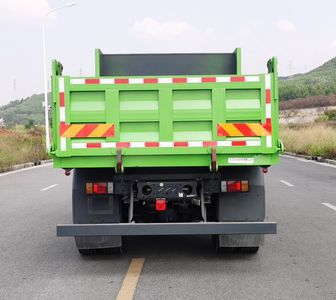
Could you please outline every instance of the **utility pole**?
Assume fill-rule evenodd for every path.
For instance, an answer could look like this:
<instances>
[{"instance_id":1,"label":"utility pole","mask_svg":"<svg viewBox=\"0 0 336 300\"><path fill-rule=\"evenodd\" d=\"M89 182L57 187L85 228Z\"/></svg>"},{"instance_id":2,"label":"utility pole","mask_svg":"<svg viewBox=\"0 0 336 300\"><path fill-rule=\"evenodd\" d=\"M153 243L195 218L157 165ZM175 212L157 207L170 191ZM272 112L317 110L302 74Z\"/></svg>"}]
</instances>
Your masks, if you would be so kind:
<instances>
[{"instance_id":1,"label":"utility pole","mask_svg":"<svg viewBox=\"0 0 336 300\"><path fill-rule=\"evenodd\" d=\"M43 63L44 85L44 99L45 121L45 125L46 145L46 149L48 153L50 149L50 141L49 122L49 118L48 111L49 107L48 102L48 86L47 69L47 65L46 34L46 22L49 15L53 12L60 10L64 8L73 6L77 4L76 2L71 2L62 6L52 9L45 14L42 24L42 35L43 57Z\"/></svg>"}]
</instances>

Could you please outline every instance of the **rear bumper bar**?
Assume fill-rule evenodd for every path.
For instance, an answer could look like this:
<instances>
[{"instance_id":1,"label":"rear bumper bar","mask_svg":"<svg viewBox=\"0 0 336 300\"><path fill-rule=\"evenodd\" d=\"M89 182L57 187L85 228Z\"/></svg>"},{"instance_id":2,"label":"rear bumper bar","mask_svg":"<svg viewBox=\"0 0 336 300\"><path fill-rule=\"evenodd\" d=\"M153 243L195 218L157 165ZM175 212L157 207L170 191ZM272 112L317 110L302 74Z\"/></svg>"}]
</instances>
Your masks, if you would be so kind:
<instances>
[{"instance_id":1,"label":"rear bumper bar","mask_svg":"<svg viewBox=\"0 0 336 300\"><path fill-rule=\"evenodd\" d=\"M93 224L73 224L57 225L57 236L111 236L115 235L128 236L155 235L196 235L219 234L277 234L277 224L274 222L207 222L201 223L127 223Z\"/></svg>"}]
</instances>

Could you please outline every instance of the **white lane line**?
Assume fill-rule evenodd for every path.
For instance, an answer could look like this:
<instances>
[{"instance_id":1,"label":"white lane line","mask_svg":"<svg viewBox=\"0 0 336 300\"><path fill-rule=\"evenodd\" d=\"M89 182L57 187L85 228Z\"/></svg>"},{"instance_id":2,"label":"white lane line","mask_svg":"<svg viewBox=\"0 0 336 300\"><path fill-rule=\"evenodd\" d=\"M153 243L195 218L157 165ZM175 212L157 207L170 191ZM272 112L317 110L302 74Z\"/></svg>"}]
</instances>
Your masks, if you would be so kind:
<instances>
[{"instance_id":1,"label":"white lane line","mask_svg":"<svg viewBox=\"0 0 336 300\"><path fill-rule=\"evenodd\" d=\"M41 191L46 191L55 187L59 185L58 184L55 184L48 186L40 190Z\"/></svg>"},{"instance_id":2,"label":"white lane line","mask_svg":"<svg viewBox=\"0 0 336 300\"><path fill-rule=\"evenodd\" d=\"M53 164L51 163L46 163L46 164L30 167L25 168L17 170L7 172L3 173L0 173L0 177L14 174L35 169L45 167L49 167Z\"/></svg>"},{"instance_id":3,"label":"white lane line","mask_svg":"<svg viewBox=\"0 0 336 300\"><path fill-rule=\"evenodd\" d=\"M336 211L336 206L333 205L329 203L322 203L322 205L326 205L325 206Z\"/></svg>"},{"instance_id":4,"label":"white lane line","mask_svg":"<svg viewBox=\"0 0 336 300\"><path fill-rule=\"evenodd\" d=\"M284 180L280 180L280 182L290 187L294 187L294 185Z\"/></svg>"}]
</instances>

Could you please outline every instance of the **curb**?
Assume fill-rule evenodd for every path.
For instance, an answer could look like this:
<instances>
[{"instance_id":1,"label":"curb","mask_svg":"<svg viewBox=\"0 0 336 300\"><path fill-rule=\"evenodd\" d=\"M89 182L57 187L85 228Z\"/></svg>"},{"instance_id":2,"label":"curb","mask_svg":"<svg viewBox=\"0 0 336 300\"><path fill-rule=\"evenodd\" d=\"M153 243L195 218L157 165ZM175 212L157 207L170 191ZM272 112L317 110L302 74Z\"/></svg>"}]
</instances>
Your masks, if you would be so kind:
<instances>
[{"instance_id":1,"label":"curb","mask_svg":"<svg viewBox=\"0 0 336 300\"><path fill-rule=\"evenodd\" d=\"M290 152L283 152L284 155L295 157L302 158L307 160L311 160L319 162L324 163L335 165L336 165L336 160L328 159L323 158L318 156L312 156L301 154L294 153Z\"/></svg>"},{"instance_id":2,"label":"curb","mask_svg":"<svg viewBox=\"0 0 336 300\"><path fill-rule=\"evenodd\" d=\"M45 160L34 162L30 162L22 164L14 165L4 169L5 170L0 170L0 173L5 173L11 171L13 171L21 169L28 168L36 166L43 165L50 163L52 163L53 160L51 159L47 160Z\"/></svg>"}]
</instances>

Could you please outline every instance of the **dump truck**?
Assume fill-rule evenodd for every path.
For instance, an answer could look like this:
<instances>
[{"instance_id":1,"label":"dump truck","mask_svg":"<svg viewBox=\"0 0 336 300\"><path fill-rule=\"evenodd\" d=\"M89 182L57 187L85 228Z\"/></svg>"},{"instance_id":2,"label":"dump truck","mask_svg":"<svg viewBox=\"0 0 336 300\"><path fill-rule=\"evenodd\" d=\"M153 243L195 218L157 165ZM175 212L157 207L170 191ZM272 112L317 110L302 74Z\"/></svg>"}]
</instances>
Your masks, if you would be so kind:
<instances>
[{"instance_id":1,"label":"dump truck","mask_svg":"<svg viewBox=\"0 0 336 300\"><path fill-rule=\"evenodd\" d=\"M95 77L71 77L62 74L62 64L54 59L52 63L52 139L50 153L53 157L54 167L64 169L66 176L73 172L72 202L73 224L58 224L57 236L73 236L80 254L91 254L99 250L120 251L124 236L167 235L211 235L217 251L234 251L255 253L263 243L265 234L275 234L277 229L276 222L265 221L265 201L264 174L271 165L278 163L283 146L278 137L278 92L277 61L274 57L267 62L267 74L242 75L241 70L241 52L239 48L232 53L132 54L104 54L97 48L95 52Z\"/></svg>"}]
</instances>

